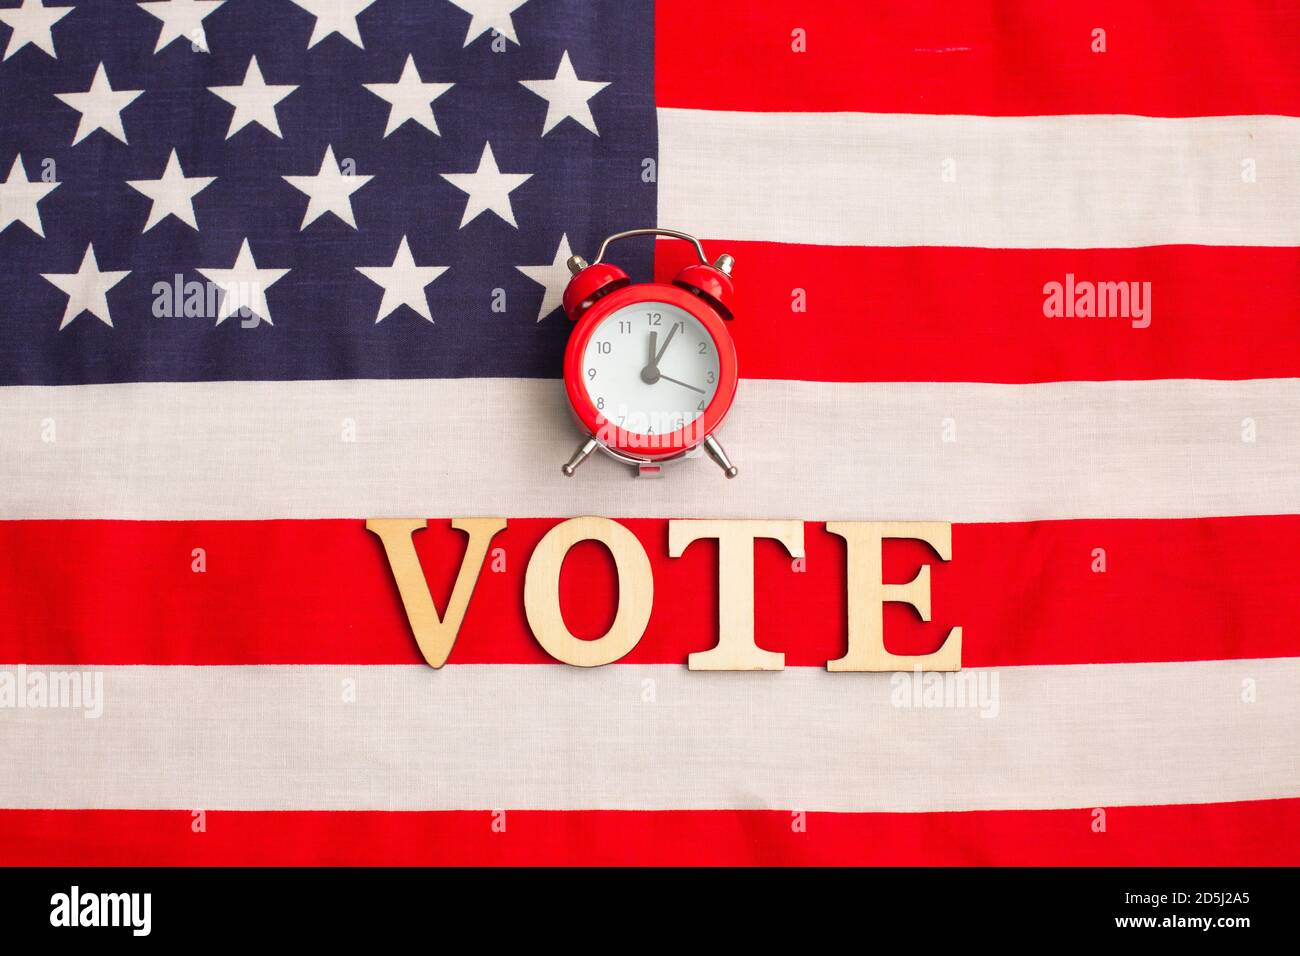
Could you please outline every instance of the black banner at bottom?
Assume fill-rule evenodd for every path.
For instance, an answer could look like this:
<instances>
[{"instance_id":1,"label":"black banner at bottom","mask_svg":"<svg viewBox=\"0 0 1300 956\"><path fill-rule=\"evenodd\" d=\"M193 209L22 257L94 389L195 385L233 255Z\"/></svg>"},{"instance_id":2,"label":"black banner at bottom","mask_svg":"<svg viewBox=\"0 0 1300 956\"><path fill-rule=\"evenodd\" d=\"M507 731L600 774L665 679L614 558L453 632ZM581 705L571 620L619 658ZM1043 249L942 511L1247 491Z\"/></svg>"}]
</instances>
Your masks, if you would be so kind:
<instances>
[{"instance_id":1,"label":"black banner at bottom","mask_svg":"<svg viewBox=\"0 0 1300 956\"><path fill-rule=\"evenodd\" d=\"M499 941L515 932L558 943L564 935L594 943L641 938L679 940L808 935L809 941L847 932L869 947L863 928L888 924L897 932L916 929L927 943L980 936L1002 940L1106 937L1173 941L1198 936L1226 946L1261 931L1271 936L1295 926L1296 869L769 869L764 870L508 869L50 869L9 869L0 873L0 911L7 941L35 936L87 943L134 940L329 943L414 933L431 943L473 939Z\"/></svg>"}]
</instances>

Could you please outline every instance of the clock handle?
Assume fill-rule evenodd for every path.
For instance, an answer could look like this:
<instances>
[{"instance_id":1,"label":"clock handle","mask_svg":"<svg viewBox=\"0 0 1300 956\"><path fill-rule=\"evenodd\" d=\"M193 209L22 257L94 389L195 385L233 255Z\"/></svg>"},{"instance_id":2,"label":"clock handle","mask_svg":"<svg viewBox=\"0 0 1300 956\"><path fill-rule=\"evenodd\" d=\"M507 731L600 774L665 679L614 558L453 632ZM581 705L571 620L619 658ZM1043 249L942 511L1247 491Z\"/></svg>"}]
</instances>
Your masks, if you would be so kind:
<instances>
[{"instance_id":1,"label":"clock handle","mask_svg":"<svg viewBox=\"0 0 1300 956\"><path fill-rule=\"evenodd\" d=\"M613 234L603 241L596 257L592 264L599 264L603 259L610 244L616 241L624 239L645 236L665 236L682 240L691 243L694 247L701 264L710 265L699 239L680 231L663 228L639 228Z\"/></svg>"}]
</instances>

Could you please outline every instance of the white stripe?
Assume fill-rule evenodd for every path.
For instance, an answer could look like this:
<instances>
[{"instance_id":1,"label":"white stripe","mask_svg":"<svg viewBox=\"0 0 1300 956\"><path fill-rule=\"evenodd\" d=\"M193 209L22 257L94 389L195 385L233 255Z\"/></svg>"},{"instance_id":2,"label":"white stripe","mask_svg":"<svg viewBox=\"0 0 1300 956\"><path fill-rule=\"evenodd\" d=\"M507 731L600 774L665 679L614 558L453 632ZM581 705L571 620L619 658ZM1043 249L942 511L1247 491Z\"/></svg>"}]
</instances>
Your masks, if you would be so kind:
<instances>
[{"instance_id":1,"label":"white stripe","mask_svg":"<svg viewBox=\"0 0 1300 956\"><path fill-rule=\"evenodd\" d=\"M1300 245L1300 118L1275 116L1161 118L1115 115L1006 117L835 113L759 113L663 109L659 111L659 221L709 238L837 245L934 245L1008 247L1124 247L1165 244ZM1257 181L1242 181L1247 160L1252 162Z\"/></svg>"},{"instance_id":2,"label":"white stripe","mask_svg":"<svg viewBox=\"0 0 1300 956\"><path fill-rule=\"evenodd\" d=\"M627 468L597 454L569 480L559 470L579 442L558 380L468 379L442 380L149 384L0 388L0 518L224 519L496 515L511 517L568 515L932 519L964 522L1089 517L1166 517L1290 513L1300 508L1300 379L1229 381L1177 380L1016 385L920 383L847 384L746 380L720 437L741 471L731 482L706 458L680 463L658 481L635 481ZM1256 440L1243 441L1245 418L1255 421ZM348 421L354 423L356 442L345 441Z\"/></svg>"},{"instance_id":3,"label":"white stripe","mask_svg":"<svg viewBox=\"0 0 1300 956\"><path fill-rule=\"evenodd\" d=\"M833 674L804 667L777 673L695 674L677 666L615 666L586 671L557 665L395 666L126 666L105 669L103 716L92 720L73 710L0 710L0 806L35 808L373 809L654 809L787 808L836 811L918 811L1078 807L1231 801L1300 796L1300 658L1182 663L1003 668L998 673L998 715L985 718L977 708L922 709L893 705L893 675ZM1245 679L1255 681L1257 701L1242 703ZM355 680L356 703L343 701L343 681Z\"/></svg>"}]
</instances>

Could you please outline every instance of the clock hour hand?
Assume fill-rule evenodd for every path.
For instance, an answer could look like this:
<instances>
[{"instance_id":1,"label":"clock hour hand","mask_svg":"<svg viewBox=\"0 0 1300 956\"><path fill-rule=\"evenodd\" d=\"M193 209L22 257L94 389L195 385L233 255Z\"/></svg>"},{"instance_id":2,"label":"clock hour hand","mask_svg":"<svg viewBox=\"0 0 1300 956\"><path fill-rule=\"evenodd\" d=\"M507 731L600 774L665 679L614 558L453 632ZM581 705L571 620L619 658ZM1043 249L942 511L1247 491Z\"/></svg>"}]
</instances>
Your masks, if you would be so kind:
<instances>
[{"instance_id":1,"label":"clock hour hand","mask_svg":"<svg viewBox=\"0 0 1300 956\"><path fill-rule=\"evenodd\" d=\"M658 357L656 353L657 331L651 331L648 340L648 361L641 371L640 376L643 382L647 384L654 384L661 378L658 369Z\"/></svg>"},{"instance_id":2,"label":"clock hour hand","mask_svg":"<svg viewBox=\"0 0 1300 956\"><path fill-rule=\"evenodd\" d=\"M672 382L702 393L702 390L662 375L658 368L659 361L669 345L678 328L678 324L674 324L665 338L663 345L656 350L657 336L657 331L651 331L649 339L649 362L641 371L640 376L643 382L650 384L655 384L661 379Z\"/></svg>"},{"instance_id":3,"label":"clock hour hand","mask_svg":"<svg viewBox=\"0 0 1300 956\"><path fill-rule=\"evenodd\" d=\"M705 390L665 375L659 374L658 378L695 391L701 394L705 394Z\"/></svg>"}]
</instances>

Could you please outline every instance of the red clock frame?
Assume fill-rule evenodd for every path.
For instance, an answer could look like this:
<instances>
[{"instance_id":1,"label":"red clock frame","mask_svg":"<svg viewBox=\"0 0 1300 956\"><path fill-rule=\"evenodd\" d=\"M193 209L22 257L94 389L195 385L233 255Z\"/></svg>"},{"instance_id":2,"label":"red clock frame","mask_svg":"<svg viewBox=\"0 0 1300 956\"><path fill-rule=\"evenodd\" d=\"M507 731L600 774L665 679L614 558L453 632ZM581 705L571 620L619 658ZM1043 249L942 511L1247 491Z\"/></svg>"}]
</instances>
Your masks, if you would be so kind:
<instances>
[{"instance_id":1,"label":"red clock frame","mask_svg":"<svg viewBox=\"0 0 1300 956\"><path fill-rule=\"evenodd\" d=\"M638 459L657 461L677 456L701 444L721 423L733 404L738 382L738 363L735 345L724 320L706 301L676 286L660 283L642 283L625 286L600 298L581 315L569 339L564 360L564 381L570 405L582 426L606 446L619 453ZM626 431L608 420L596 407L587 390L582 373L583 360L588 343L603 321L619 309L632 305L662 303L683 309L699 321L713 339L719 358L718 388L701 416L674 432L659 436L648 436Z\"/></svg>"}]
</instances>

